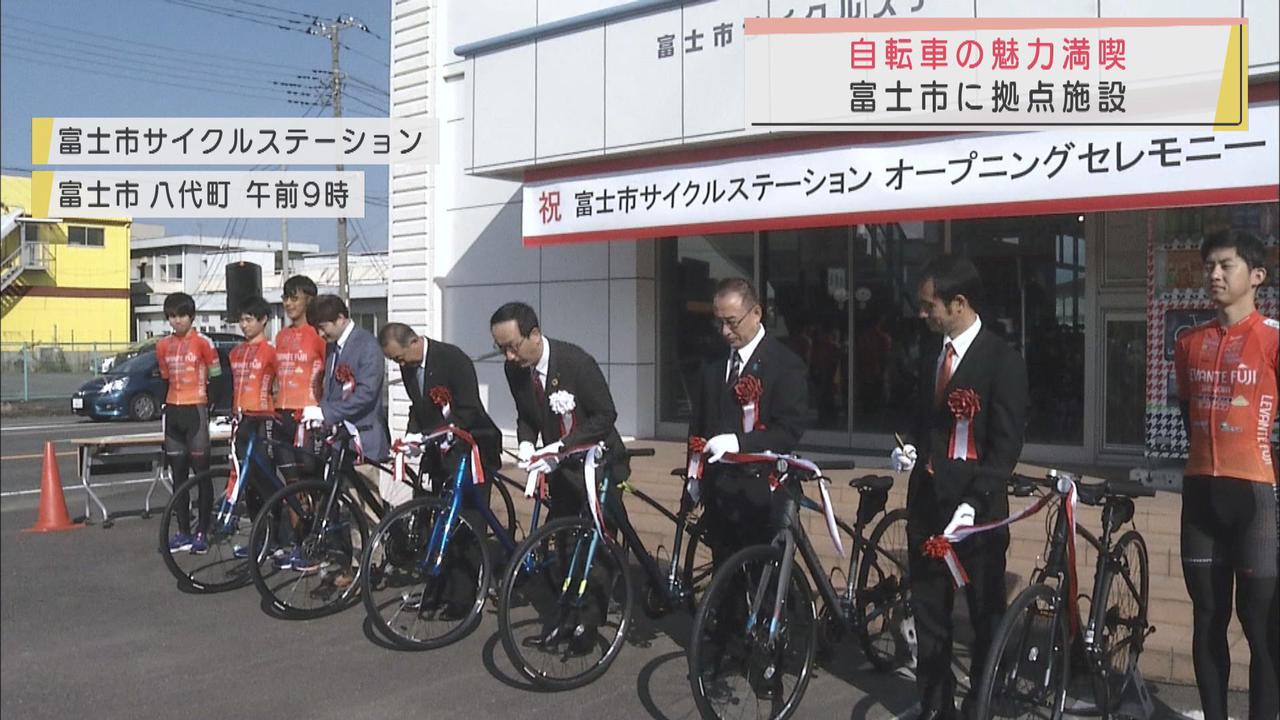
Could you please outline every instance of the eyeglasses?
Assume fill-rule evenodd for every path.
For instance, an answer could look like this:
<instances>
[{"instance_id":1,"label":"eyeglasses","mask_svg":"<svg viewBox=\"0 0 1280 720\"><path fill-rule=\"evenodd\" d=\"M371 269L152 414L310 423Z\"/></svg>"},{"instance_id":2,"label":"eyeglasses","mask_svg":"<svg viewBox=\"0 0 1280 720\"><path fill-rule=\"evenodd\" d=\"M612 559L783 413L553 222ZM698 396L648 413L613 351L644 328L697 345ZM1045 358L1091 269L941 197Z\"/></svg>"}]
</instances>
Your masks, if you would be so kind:
<instances>
[{"instance_id":1,"label":"eyeglasses","mask_svg":"<svg viewBox=\"0 0 1280 720\"><path fill-rule=\"evenodd\" d=\"M505 344L500 344L496 342L493 345L494 349L499 352L505 354L517 354L519 349L528 338L526 337L520 337L519 339Z\"/></svg>"},{"instance_id":2,"label":"eyeglasses","mask_svg":"<svg viewBox=\"0 0 1280 720\"><path fill-rule=\"evenodd\" d=\"M757 305L753 305L745 311L742 315L737 318L713 318L712 324L717 331L726 326L732 331L736 331L740 325L751 313Z\"/></svg>"}]
</instances>

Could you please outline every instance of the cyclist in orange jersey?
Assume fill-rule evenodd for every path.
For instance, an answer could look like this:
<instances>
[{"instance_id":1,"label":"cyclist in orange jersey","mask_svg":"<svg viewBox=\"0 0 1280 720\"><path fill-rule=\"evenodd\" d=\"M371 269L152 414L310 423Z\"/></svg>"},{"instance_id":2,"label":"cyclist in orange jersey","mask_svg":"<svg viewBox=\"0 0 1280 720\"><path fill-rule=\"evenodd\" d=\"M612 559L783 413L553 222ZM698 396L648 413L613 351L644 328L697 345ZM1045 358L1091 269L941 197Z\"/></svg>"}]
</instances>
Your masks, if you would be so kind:
<instances>
[{"instance_id":1,"label":"cyclist in orange jersey","mask_svg":"<svg viewBox=\"0 0 1280 720\"><path fill-rule=\"evenodd\" d=\"M285 281L281 302L290 325L276 333L275 344L278 368L279 393L276 404L280 412L279 437L303 448L314 449L315 440L312 433L300 428L295 416L305 407L318 405L324 368L325 342L307 321L307 309L317 293L316 285L310 278L297 274ZM307 456L279 448L278 466L288 482L296 481L302 475L312 475L317 469Z\"/></svg>"},{"instance_id":2,"label":"cyclist in orange jersey","mask_svg":"<svg viewBox=\"0 0 1280 720\"><path fill-rule=\"evenodd\" d=\"M190 472L205 474L205 480L198 487L198 524L192 527L188 500L178 502L178 529L169 541L169 552L207 553L206 532L212 512L212 483L206 472L209 468L210 439L208 425L208 378L221 375L220 359L211 342L192 327L195 311L195 301L189 294L178 292L165 297L163 309L174 333L159 340L156 349L159 372L168 385L162 420L164 448L174 488L186 481Z\"/></svg>"},{"instance_id":3,"label":"cyclist in orange jersey","mask_svg":"<svg viewBox=\"0 0 1280 720\"><path fill-rule=\"evenodd\" d=\"M1217 308L1217 318L1180 336L1176 345L1175 368L1181 412L1191 445L1183 485L1181 552L1185 582L1193 605L1192 659L1205 720L1226 720L1230 656L1227 634L1233 600L1250 650L1249 690L1251 719L1276 718L1280 708L1280 626L1280 602L1277 595L1276 454L1270 439L1276 414L1278 326L1275 320L1265 318L1256 310L1256 290L1267 280L1266 251L1261 241L1251 234L1225 231L1207 237L1201 248L1207 291Z\"/></svg>"}]
</instances>

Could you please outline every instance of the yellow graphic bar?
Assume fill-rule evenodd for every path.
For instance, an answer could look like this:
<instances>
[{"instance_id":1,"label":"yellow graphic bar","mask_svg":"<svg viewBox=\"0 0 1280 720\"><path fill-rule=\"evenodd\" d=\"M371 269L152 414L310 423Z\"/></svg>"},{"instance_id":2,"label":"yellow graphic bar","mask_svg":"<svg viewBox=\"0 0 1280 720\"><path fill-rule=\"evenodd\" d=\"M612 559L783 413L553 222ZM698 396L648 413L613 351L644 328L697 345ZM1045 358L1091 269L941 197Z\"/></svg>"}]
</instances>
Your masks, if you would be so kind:
<instances>
[{"instance_id":1,"label":"yellow graphic bar","mask_svg":"<svg viewBox=\"0 0 1280 720\"><path fill-rule=\"evenodd\" d=\"M1230 131L1248 131L1248 91L1247 44L1248 26L1246 22L1228 28L1229 36L1224 62L1215 117L1215 130Z\"/></svg>"},{"instance_id":2,"label":"yellow graphic bar","mask_svg":"<svg viewBox=\"0 0 1280 720\"><path fill-rule=\"evenodd\" d=\"M37 218L48 218L54 175L53 171L33 171L32 175L31 198L31 216Z\"/></svg>"},{"instance_id":3,"label":"yellow graphic bar","mask_svg":"<svg viewBox=\"0 0 1280 720\"><path fill-rule=\"evenodd\" d=\"M49 164L50 148L53 124L53 117L33 117L31 121L32 125L31 130L31 161L33 165L40 166Z\"/></svg>"}]
</instances>

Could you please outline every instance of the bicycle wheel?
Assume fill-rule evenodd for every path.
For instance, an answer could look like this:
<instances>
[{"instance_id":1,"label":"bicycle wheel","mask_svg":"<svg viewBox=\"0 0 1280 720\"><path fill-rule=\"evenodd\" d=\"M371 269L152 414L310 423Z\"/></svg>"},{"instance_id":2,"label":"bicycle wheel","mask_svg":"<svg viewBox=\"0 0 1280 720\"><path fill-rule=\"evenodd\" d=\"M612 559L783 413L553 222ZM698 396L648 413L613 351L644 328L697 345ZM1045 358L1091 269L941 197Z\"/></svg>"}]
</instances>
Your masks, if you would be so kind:
<instances>
[{"instance_id":1,"label":"bicycle wheel","mask_svg":"<svg viewBox=\"0 0 1280 720\"><path fill-rule=\"evenodd\" d=\"M866 657L878 671L887 672L901 667L914 665L916 649L915 627L909 604L910 586L908 567L907 513L905 509L897 509L885 515L872 531L860 560L855 587L854 626L860 644Z\"/></svg>"},{"instance_id":2,"label":"bicycle wheel","mask_svg":"<svg viewBox=\"0 0 1280 720\"><path fill-rule=\"evenodd\" d=\"M254 520L250 549L258 561L250 564L251 577L260 594L273 612L290 619L308 619L323 616L346 608L358 600L360 559L368 536L368 526L364 511L346 492L337 492L332 484L324 481L304 481L287 485L272 495ZM269 541L277 517L288 517L291 546L272 549Z\"/></svg>"},{"instance_id":3,"label":"bicycle wheel","mask_svg":"<svg viewBox=\"0 0 1280 720\"><path fill-rule=\"evenodd\" d=\"M1056 720L1062 717L1068 684L1069 662L1068 611L1052 587L1038 583L1023 590L1008 608L993 638L979 686L977 718L1049 718Z\"/></svg>"},{"instance_id":4,"label":"bicycle wheel","mask_svg":"<svg viewBox=\"0 0 1280 720\"><path fill-rule=\"evenodd\" d=\"M411 650L433 649L455 642L474 630L479 623L487 595L491 566L487 548L465 517L458 513L450 527L444 553L439 552L440 537L436 537L434 550L431 541L448 517L450 504L439 498L420 498L399 506L378 525L366 549L360 571L361 592L368 616L376 628L397 646Z\"/></svg>"},{"instance_id":5,"label":"bicycle wheel","mask_svg":"<svg viewBox=\"0 0 1280 720\"><path fill-rule=\"evenodd\" d=\"M1112 549L1111 562L1100 581L1093 613L1094 639L1102 663L1093 679L1097 706L1109 713L1116 709L1131 671L1137 664L1146 637L1149 590L1148 554L1144 539L1135 529L1121 536Z\"/></svg>"},{"instance_id":6,"label":"bicycle wheel","mask_svg":"<svg viewBox=\"0 0 1280 720\"><path fill-rule=\"evenodd\" d=\"M491 492L490 499L490 509L512 539L518 543L522 538L518 535L519 529L514 502L510 490L504 481L496 477L489 480L494 486L499 497L495 498ZM492 537L492 531L486 528L486 533Z\"/></svg>"},{"instance_id":7,"label":"bicycle wheel","mask_svg":"<svg viewBox=\"0 0 1280 720\"><path fill-rule=\"evenodd\" d=\"M242 587L251 583L247 550L250 546L251 522L245 500L249 487L243 487L238 501L233 505L228 503L224 491L227 479L227 472L206 471L188 479L176 487L162 514L159 530L160 550L166 567L185 588L198 593L216 593ZM205 535L206 550L197 552L189 542L182 547L171 550L171 539L181 533L193 539L198 529L198 488L201 483L209 483L214 508ZM187 518L185 527L179 516L184 509Z\"/></svg>"},{"instance_id":8,"label":"bicycle wheel","mask_svg":"<svg viewBox=\"0 0 1280 720\"><path fill-rule=\"evenodd\" d=\"M786 718L796 711L811 675L815 657L818 630L812 593L800 566L793 565L774 641L769 638L776 603L782 552L777 546L756 545L736 552L718 569L702 599L695 617L688 654L690 683L697 706L704 717L725 718Z\"/></svg>"},{"instance_id":9,"label":"bicycle wheel","mask_svg":"<svg viewBox=\"0 0 1280 720\"><path fill-rule=\"evenodd\" d=\"M533 683L546 689L563 690L584 686L601 676L620 652L628 630L634 603L631 579L624 552L613 540L598 535L590 519L562 518L543 525L518 546L504 574L498 609L499 629L505 651L516 668Z\"/></svg>"}]
</instances>

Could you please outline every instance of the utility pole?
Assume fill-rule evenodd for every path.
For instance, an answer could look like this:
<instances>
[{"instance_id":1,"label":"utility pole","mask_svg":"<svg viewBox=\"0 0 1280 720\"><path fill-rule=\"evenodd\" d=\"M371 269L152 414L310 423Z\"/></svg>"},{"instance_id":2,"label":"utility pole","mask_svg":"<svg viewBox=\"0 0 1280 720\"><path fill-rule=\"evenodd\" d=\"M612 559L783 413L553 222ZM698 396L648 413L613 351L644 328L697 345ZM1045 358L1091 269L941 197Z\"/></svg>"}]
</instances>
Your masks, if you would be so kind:
<instances>
[{"instance_id":1,"label":"utility pole","mask_svg":"<svg viewBox=\"0 0 1280 720\"><path fill-rule=\"evenodd\" d=\"M329 39L331 46L331 102L335 119L342 117L342 85L343 75L339 65L340 31L348 29L368 30L366 25L350 15L340 15L332 21L316 19L308 30L308 34L323 36ZM339 279L339 294L345 302L349 302L348 257L347 220L344 216L337 219L337 244ZM345 165L339 164L335 167L339 172L343 171Z\"/></svg>"}]
</instances>

